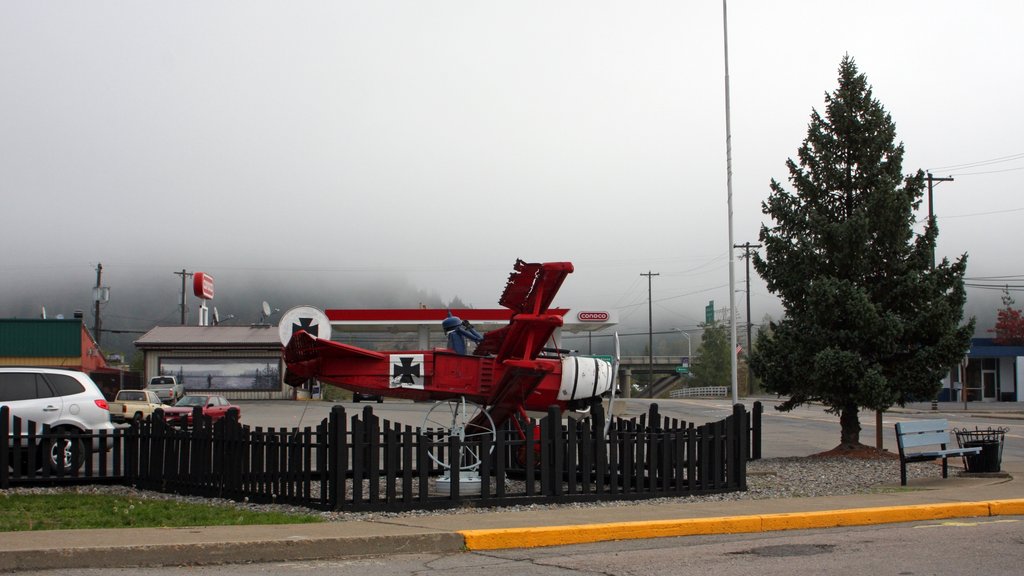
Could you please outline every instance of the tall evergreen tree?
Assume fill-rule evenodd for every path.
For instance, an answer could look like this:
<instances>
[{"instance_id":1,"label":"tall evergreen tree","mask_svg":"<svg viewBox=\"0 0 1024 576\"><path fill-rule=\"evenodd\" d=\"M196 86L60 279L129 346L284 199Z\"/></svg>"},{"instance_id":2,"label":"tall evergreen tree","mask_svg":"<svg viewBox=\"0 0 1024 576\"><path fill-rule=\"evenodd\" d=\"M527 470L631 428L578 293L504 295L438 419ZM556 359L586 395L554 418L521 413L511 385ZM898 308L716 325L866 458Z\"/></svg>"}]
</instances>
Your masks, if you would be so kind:
<instances>
[{"instance_id":1,"label":"tall evergreen tree","mask_svg":"<svg viewBox=\"0 0 1024 576\"><path fill-rule=\"evenodd\" d=\"M786 161L793 193L774 180L762 209L776 224L772 227L762 225L760 236L766 256L754 255L754 267L782 302L786 315L759 339L750 364L767 391L789 397L778 409L786 411L810 401L820 402L840 418L842 448L859 446L859 409L882 410L914 400L932 399L939 390L943 375L966 354L973 331L974 319L962 325L966 253L952 263L945 259L936 267L932 261L938 232L935 219L930 218L921 234L914 234L915 214L924 192L924 172L902 175L903 145L895 143L895 126L852 59L846 55L839 68L839 87L826 98L825 118L813 110L806 138L798 150L798 162Z\"/></svg>"}]
</instances>

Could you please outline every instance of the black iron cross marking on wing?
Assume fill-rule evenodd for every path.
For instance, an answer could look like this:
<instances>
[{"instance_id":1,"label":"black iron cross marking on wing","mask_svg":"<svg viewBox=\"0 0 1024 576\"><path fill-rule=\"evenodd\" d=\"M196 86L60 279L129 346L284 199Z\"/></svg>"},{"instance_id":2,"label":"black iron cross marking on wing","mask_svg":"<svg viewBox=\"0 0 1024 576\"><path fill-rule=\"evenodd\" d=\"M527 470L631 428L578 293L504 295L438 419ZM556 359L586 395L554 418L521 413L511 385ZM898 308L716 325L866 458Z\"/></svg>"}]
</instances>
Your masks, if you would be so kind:
<instances>
[{"instance_id":1,"label":"black iron cross marking on wing","mask_svg":"<svg viewBox=\"0 0 1024 576\"><path fill-rule=\"evenodd\" d=\"M415 378L421 377L421 364L413 364L413 357L399 357L400 364L394 364L392 378L401 385L406 383L411 385L416 383Z\"/></svg>"},{"instance_id":2,"label":"black iron cross marking on wing","mask_svg":"<svg viewBox=\"0 0 1024 576\"><path fill-rule=\"evenodd\" d=\"M297 323L293 323L292 328L292 335L300 331L304 331L313 336L318 336L319 329L319 325L312 325L314 318L299 318Z\"/></svg>"}]
</instances>

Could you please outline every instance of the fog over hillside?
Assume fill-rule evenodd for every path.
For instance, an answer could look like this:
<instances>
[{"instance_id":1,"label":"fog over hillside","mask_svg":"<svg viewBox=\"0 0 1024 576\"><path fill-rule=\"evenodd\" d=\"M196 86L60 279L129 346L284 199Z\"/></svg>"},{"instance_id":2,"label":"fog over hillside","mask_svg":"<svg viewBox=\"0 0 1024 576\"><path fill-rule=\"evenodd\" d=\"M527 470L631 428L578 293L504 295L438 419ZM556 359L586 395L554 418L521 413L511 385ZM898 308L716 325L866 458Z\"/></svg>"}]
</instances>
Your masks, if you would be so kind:
<instances>
[{"instance_id":1,"label":"fog over hillside","mask_svg":"<svg viewBox=\"0 0 1024 576\"><path fill-rule=\"evenodd\" d=\"M259 322L264 300L275 310L268 321L275 325L282 311L301 304L322 308L402 308L460 306L483 308L495 307L503 285L488 274L482 274L493 287L493 299L464 302L458 294L443 297L429 286L416 286L398 271L388 272L283 271L237 270L209 270L215 281L215 297L208 306L216 308L223 325L249 325ZM134 340L153 327L180 325L181 278L173 267L121 268L112 263L103 267L102 285L110 287L110 300L101 307L102 328L101 343L105 353L134 354ZM72 317L76 310L82 311L87 327L94 327L93 288L97 282L95 266L22 268L0 275L0 318L39 318L44 308L48 317ZM646 300L620 311L623 354L646 355L648 321ZM987 337L1001 305L999 291L970 289L965 315L977 317L976 336ZM653 331L666 333L655 337L655 354L686 354L686 339L670 332L679 325L654 302ZM607 334L586 338L567 336L561 346L606 354L612 352L612 339ZM197 325L199 304L189 279L186 284L187 324ZM752 309L755 327L767 318L778 319L778 312ZM743 293L736 295L741 317L737 325L741 342L745 331ZM701 333L698 327L689 327L692 352L697 352ZM579 307L573 296L559 296L556 306Z\"/></svg>"}]
</instances>

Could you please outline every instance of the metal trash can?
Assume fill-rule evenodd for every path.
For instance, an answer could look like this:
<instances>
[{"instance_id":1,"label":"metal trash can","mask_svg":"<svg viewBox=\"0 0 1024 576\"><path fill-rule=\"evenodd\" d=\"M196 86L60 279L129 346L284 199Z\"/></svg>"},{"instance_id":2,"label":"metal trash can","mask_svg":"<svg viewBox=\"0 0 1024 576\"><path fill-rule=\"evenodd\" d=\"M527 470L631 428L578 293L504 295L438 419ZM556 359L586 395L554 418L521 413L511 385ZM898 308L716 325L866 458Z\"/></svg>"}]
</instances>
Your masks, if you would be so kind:
<instances>
[{"instance_id":1,"label":"metal trash can","mask_svg":"<svg viewBox=\"0 0 1024 576\"><path fill-rule=\"evenodd\" d=\"M976 428L972 430L964 428L954 430L958 444L961 448L980 447L981 453L965 456L966 471L972 473L995 473L1001 471L1001 456L1004 437L1008 429L1004 428L990 428L983 430Z\"/></svg>"}]
</instances>

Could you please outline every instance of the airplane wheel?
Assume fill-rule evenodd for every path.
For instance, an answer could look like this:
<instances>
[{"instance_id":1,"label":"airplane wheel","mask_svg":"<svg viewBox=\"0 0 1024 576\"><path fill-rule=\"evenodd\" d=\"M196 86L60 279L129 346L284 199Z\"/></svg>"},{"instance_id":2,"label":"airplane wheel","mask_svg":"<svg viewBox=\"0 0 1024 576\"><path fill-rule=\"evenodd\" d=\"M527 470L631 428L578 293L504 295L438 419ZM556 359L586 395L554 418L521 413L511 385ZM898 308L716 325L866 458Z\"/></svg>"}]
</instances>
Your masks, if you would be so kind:
<instances>
[{"instance_id":1,"label":"airplane wheel","mask_svg":"<svg viewBox=\"0 0 1024 576\"><path fill-rule=\"evenodd\" d=\"M472 402L461 399L435 403L426 414L421 429L425 432L429 430L440 431L445 439L458 438L461 443L458 470L463 471L478 470L482 460L477 443L487 440L491 441L492 451L497 432L493 420L485 408ZM445 469L452 469L451 463L444 460L432 451L427 454L437 465ZM479 422L473 423L479 418Z\"/></svg>"}]
</instances>

